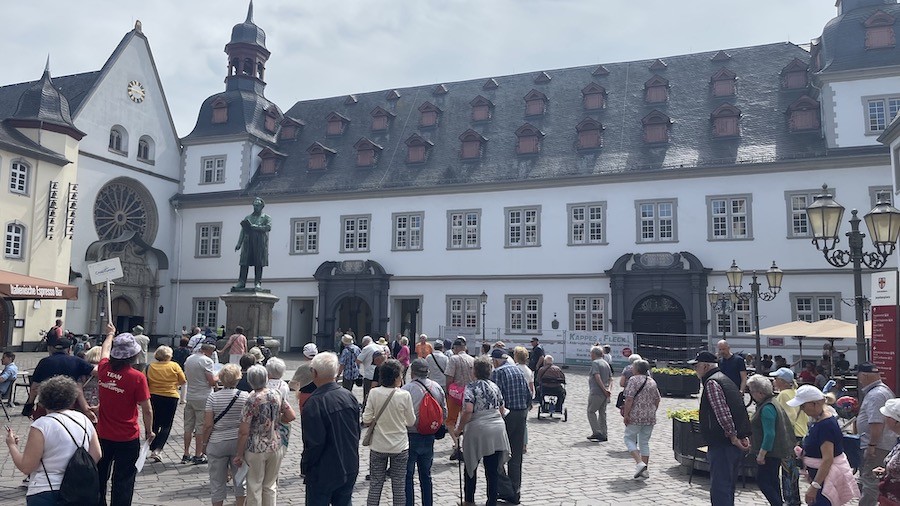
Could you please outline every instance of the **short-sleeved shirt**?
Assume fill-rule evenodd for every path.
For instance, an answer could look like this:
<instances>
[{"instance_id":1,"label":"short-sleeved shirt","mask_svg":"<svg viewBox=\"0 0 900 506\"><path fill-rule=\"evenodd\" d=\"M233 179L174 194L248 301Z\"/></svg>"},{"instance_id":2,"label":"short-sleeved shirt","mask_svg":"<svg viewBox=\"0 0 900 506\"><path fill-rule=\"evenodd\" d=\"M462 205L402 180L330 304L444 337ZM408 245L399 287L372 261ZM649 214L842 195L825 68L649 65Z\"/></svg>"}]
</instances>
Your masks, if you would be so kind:
<instances>
[{"instance_id":1,"label":"short-sleeved shirt","mask_svg":"<svg viewBox=\"0 0 900 506\"><path fill-rule=\"evenodd\" d=\"M179 387L186 382L186 377L180 366L169 359L168 361L150 363L146 372L149 388L151 394L161 396L179 398Z\"/></svg>"},{"instance_id":2,"label":"short-sleeved shirt","mask_svg":"<svg viewBox=\"0 0 900 506\"><path fill-rule=\"evenodd\" d=\"M442 353L433 353L425 358L426 364L428 365L429 371L428 378L434 380L443 386L446 382L445 373L447 369L449 358L448 356Z\"/></svg>"},{"instance_id":3,"label":"short-sleeved shirt","mask_svg":"<svg viewBox=\"0 0 900 506\"><path fill-rule=\"evenodd\" d=\"M803 448L806 455L813 458L822 458L821 445L828 440L834 444L834 457L844 453L843 444L843 436L836 417L829 417L825 419L815 423L810 428L808 434L804 440Z\"/></svg>"},{"instance_id":4,"label":"short-sleeved shirt","mask_svg":"<svg viewBox=\"0 0 900 506\"><path fill-rule=\"evenodd\" d=\"M599 374L602 382L608 387L610 383L612 375L611 369L608 363L601 358L599 358L592 361L591 364L588 381L589 381L589 395L598 395L605 396L605 394L601 388L596 382L595 375Z\"/></svg>"},{"instance_id":5,"label":"short-sleeved shirt","mask_svg":"<svg viewBox=\"0 0 900 506\"><path fill-rule=\"evenodd\" d=\"M239 427L241 422L243 406L248 397L248 393L243 391L230 388L226 388L212 393L207 398L205 410L212 412L214 419L223 413L237 393L238 396L234 403L231 407L219 421L214 423L213 429L209 441L211 443L222 442L238 438Z\"/></svg>"},{"instance_id":6,"label":"short-sleeved shirt","mask_svg":"<svg viewBox=\"0 0 900 506\"><path fill-rule=\"evenodd\" d=\"M514 365L506 364L494 369L491 375L491 379L500 389L506 402L507 408L511 410L520 410L529 409L531 402L531 397L527 382L521 370Z\"/></svg>"},{"instance_id":7,"label":"short-sleeved shirt","mask_svg":"<svg viewBox=\"0 0 900 506\"><path fill-rule=\"evenodd\" d=\"M60 353L55 353L40 360L31 376L32 381L38 383L42 382L56 375L64 375L69 377L78 382L80 377L91 375L93 370L93 366L83 359L62 352Z\"/></svg>"},{"instance_id":8,"label":"short-sleeved shirt","mask_svg":"<svg viewBox=\"0 0 900 506\"><path fill-rule=\"evenodd\" d=\"M341 351L339 361L343 368L342 377L345 379L354 380L360 377L360 369L356 361L361 352L360 348L354 344L350 344Z\"/></svg>"},{"instance_id":9,"label":"short-sleeved shirt","mask_svg":"<svg viewBox=\"0 0 900 506\"><path fill-rule=\"evenodd\" d=\"M138 405L150 398L146 376L129 365L117 371L112 370L109 359L105 358L99 362L98 367L99 400L102 407L99 411L97 430L101 439L117 442L126 442L140 438L140 427L138 423Z\"/></svg>"},{"instance_id":10,"label":"short-sleeved shirt","mask_svg":"<svg viewBox=\"0 0 900 506\"><path fill-rule=\"evenodd\" d=\"M267 389L251 392L242 409L241 422L249 422L249 434L247 450L254 453L261 453L274 452L280 448L281 440L277 429L280 422L282 409L287 409L287 404L284 398L277 392Z\"/></svg>"},{"instance_id":11,"label":"short-sleeved shirt","mask_svg":"<svg viewBox=\"0 0 900 506\"><path fill-rule=\"evenodd\" d=\"M485 380L476 380L471 382L466 386L464 394L464 403L471 404L474 406L474 412L496 410L504 405L504 400L501 392L498 386L491 381Z\"/></svg>"},{"instance_id":12,"label":"short-sleeved shirt","mask_svg":"<svg viewBox=\"0 0 900 506\"><path fill-rule=\"evenodd\" d=\"M209 357L201 353L194 353L186 360L184 372L187 380L186 401L205 401L212 391L207 378L206 373L213 374L213 360Z\"/></svg>"},{"instance_id":13,"label":"short-sleeved shirt","mask_svg":"<svg viewBox=\"0 0 900 506\"><path fill-rule=\"evenodd\" d=\"M880 380L869 385L862 390L862 401L856 421L857 432L860 436L860 443L863 448L870 444L870 434L869 424L874 423L884 423L884 416L879 409L884 406L888 400L895 397L894 392ZM896 442L896 435L884 428L880 440L872 442L881 450L890 451Z\"/></svg>"},{"instance_id":14,"label":"short-sleeved shirt","mask_svg":"<svg viewBox=\"0 0 900 506\"><path fill-rule=\"evenodd\" d=\"M247 353L247 338L242 334L232 334L228 339L232 342L227 352L231 355L242 355Z\"/></svg>"},{"instance_id":15,"label":"short-sleeved shirt","mask_svg":"<svg viewBox=\"0 0 900 506\"><path fill-rule=\"evenodd\" d=\"M540 360L545 354L544 349L539 345L537 345L532 348L529 358L529 368L533 370L537 370L537 367L540 362Z\"/></svg>"},{"instance_id":16,"label":"short-sleeved shirt","mask_svg":"<svg viewBox=\"0 0 900 506\"><path fill-rule=\"evenodd\" d=\"M445 371L445 375L453 378L453 383L461 385L466 385L474 380L474 358L469 355L465 352L461 352L449 358Z\"/></svg>"},{"instance_id":17,"label":"short-sleeved shirt","mask_svg":"<svg viewBox=\"0 0 900 506\"><path fill-rule=\"evenodd\" d=\"M370 343L363 348L357 358L362 364L362 372L364 379L370 380L375 379L375 366L373 362L373 354L377 351L382 351L382 347L376 343Z\"/></svg>"},{"instance_id":18,"label":"short-sleeved shirt","mask_svg":"<svg viewBox=\"0 0 900 506\"><path fill-rule=\"evenodd\" d=\"M746 371L746 363L743 357L733 353L728 359L719 359L719 370L726 376L734 382L736 386L741 387L741 374L739 373Z\"/></svg>"},{"instance_id":19,"label":"short-sleeved shirt","mask_svg":"<svg viewBox=\"0 0 900 506\"><path fill-rule=\"evenodd\" d=\"M636 374L632 376L628 381L625 388L625 397L633 399L632 406L629 416L631 425L652 425L656 424L656 418L657 406L660 399L660 395L656 384L654 380L648 376Z\"/></svg>"}]
</instances>

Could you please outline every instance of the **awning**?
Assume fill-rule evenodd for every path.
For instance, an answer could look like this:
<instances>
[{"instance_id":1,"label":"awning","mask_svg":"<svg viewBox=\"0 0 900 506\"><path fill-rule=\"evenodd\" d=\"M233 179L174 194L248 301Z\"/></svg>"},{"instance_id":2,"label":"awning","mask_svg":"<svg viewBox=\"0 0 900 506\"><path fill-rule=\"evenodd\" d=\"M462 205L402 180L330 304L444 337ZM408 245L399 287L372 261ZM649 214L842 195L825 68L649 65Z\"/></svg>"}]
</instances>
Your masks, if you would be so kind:
<instances>
[{"instance_id":1,"label":"awning","mask_svg":"<svg viewBox=\"0 0 900 506\"><path fill-rule=\"evenodd\" d=\"M767 336L779 336L784 337L803 336L807 335L807 327L811 324L808 322L799 320L797 321L789 322L766 328L760 329L759 334ZM746 333L748 336L756 333Z\"/></svg>"},{"instance_id":2,"label":"awning","mask_svg":"<svg viewBox=\"0 0 900 506\"><path fill-rule=\"evenodd\" d=\"M832 340L845 339L856 339L856 323L844 322L839 320L827 319L812 324L807 337ZM865 337L871 337L871 321L864 322L864 333ZM829 328L822 322L833 322Z\"/></svg>"},{"instance_id":3,"label":"awning","mask_svg":"<svg viewBox=\"0 0 900 506\"><path fill-rule=\"evenodd\" d=\"M78 288L70 285L7 271L0 270L0 298L12 300L51 299L63 299L74 300L78 298Z\"/></svg>"}]
</instances>

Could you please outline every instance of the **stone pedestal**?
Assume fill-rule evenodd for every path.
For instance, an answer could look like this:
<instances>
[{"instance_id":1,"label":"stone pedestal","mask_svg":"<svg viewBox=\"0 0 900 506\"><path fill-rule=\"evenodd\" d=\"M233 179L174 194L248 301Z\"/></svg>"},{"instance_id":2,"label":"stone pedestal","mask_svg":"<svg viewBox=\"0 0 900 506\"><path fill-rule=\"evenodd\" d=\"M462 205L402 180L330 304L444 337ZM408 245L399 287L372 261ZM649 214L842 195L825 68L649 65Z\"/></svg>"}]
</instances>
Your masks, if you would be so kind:
<instances>
[{"instance_id":1,"label":"stone pedestal","mask_svg":"<svg viewBox=\"0 0 900 506\"><path fill-rule=\"evenodd\" d=\"M242 326L249 341L253 342L257 336L267 337L272 335L272 322L273 306L280 298L270 293L259 291L235 291L220 296L226 307L226 333L232 333L237 326Z\"/></svg>"}]
</instances>

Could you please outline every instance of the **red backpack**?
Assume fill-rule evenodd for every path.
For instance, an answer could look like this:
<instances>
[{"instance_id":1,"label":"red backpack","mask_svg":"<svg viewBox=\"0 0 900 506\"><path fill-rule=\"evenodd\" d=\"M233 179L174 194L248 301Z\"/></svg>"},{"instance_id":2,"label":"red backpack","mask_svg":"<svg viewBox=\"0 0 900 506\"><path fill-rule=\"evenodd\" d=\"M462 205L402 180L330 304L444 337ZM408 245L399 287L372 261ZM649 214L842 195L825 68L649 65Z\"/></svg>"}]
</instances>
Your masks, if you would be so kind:
<instances>
[{"instance_id":1,"label":"red backpack","mask_svg":"<svg viewBox=\"0 0 900 506\"><path fill-rule=\"evenodd\" d=\"M424 396L419 407L419 419L417 425L417 430L419 434L426 435L432 435L437 433L443 425L444 417L442 408L428 388L423 382L416 380L422 387L427 395Z\"/></svg>"}]
</instances>

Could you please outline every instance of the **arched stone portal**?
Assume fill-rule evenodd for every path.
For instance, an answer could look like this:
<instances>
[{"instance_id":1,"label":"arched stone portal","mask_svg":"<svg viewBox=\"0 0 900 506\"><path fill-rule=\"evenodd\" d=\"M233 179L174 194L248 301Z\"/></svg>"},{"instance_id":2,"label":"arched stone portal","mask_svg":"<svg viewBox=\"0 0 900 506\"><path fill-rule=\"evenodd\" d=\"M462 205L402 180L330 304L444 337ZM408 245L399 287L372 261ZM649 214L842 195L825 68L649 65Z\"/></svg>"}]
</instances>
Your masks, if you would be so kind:
<instances>
[{"instance_id":1,"label":"arched stone portal","mask_svg":"<svg viewBox=\"0 0 900 506\"><path fill-rule=\"evenodd\" d=\"M378 336L384 334L388 328L389 316L388 309L390 276L379 263L372 260L348 260L340 262L332 261L321 264L314 275L319 284L318 327L316 342L319 349L335 349L335 333L338 328L345 329L351 327L359 340L364 335Z\"/></svg>"}]
</instances>

